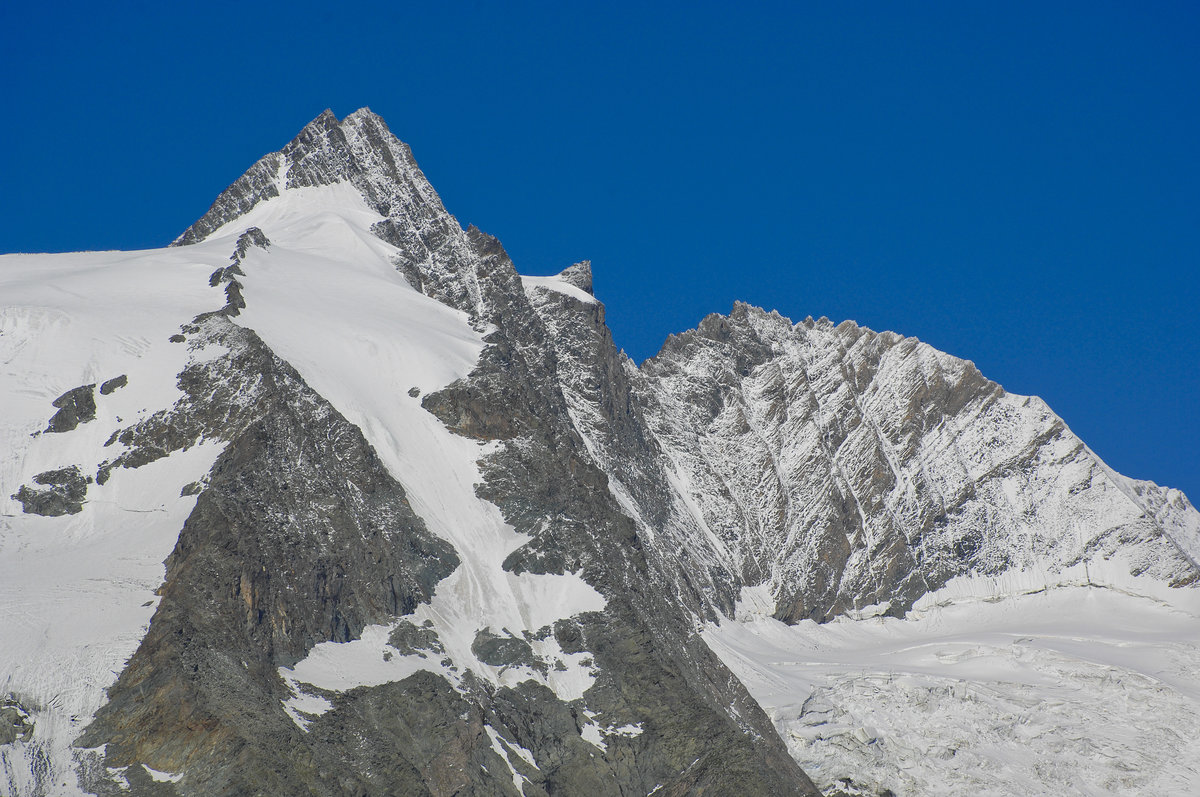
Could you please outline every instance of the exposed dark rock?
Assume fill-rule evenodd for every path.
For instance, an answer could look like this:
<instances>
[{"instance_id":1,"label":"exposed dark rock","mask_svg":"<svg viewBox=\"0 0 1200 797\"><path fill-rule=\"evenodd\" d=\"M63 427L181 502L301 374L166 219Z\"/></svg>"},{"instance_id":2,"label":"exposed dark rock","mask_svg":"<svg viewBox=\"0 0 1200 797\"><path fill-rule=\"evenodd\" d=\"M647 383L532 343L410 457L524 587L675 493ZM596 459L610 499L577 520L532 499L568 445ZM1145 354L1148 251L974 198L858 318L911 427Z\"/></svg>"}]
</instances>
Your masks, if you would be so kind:
<instances>
[{"instance_id":1,"label":"exposed dark rock","mask_svg":"<svg viewBox=\"0 0 1200 797\"><path fill-rule=\"evenodd\" d=\"M424 657L427 652L442 654L446 651L438 638L436 631L429 627L419 627L408 621L401 621L389 634L388 644L404 655L418 655Z\"/></svg>"},{"instance_id":2,"label":"exposed dark rock","mask_svg":"<svg viewBox=\"0 0 1200 797\"><path fill-rule=\"evenodd\" d=\"M558 275L560 279L567 283L579 288L589 294L593 294L593 279L590 261L585 260L575 264L566 269Z\"/></svg>"},{"instance_id":3,"label":"exposed dark rock","mask_svg":"<svg viewBox=\"0 0 1200 797\"><path fill-rule=\"evenodd\" d=\"M536 659L529 643L524 640L510 635L500 636L493 633L488 628L478 632L472 646L472 652L483 662L489 665L503 667L524 665L535 668L545 668L545 664Z\"/></svg>"},{"instance_id":4,"label":"exposed dark rock","mask_svg":"<svg viewBox=\"0 0 1200 797\"><path fill-rule=\"evenodd\" d=\"M584 640L582 628L577 621L565 619L557 621L554 625L553 630L555 638L563 652L567 654L581 653L587 650Z\"/></svg>"},{"instance_id":5,"label":"exposed dark rock","mask_svg":"<svg viewBox=\"0 0 1200 797\"><path fill-rule=\"evenodd\" d=\"M493 750L484 726L486 719L483 711L440 676L420 671L404 681L348 692L334 710L314 720L307 734L315 760L320 761L328 772L327 783L320 793L354 795L490 795L518 797L506 764Z\"/></svg>"},{"instance_id":6,"label":"exposed dark rock","mask_svg":"<svg viewBox=\"0 0 1200 797\"><path fill-rule=\"evenodd\" d=\"M249 227L241 234L237 240L234 255L232 259L235 261L235 267L244 259L250 247L257 247L265 250L270 248L271 243L263 231L257 227Z\"/></svg>"},{"instance_id":7,"label":"exposed dark rock","mask_svg":"<svg viewBox=\"0 0 1200 797\"><path fill-rule=\"evenodd\" d=\"M478 234L472 240L485 262L482 301L496 327L471 377L424 398L423 405L462 435L508 442L480 463L485 478L478 495L496 504L513 527L534 537L505 560L505 569L543 573L578 572L609 600L606 609L554 627L571 649L594 653L598 682L585 695L587 709L615 726L646 721L654 730L632 738L612 737L611 755L590 746L587 756L563 760L565 743L579 737L551 724L541 736L533 725L517 742L534 753L547 793L647 793L662 784L666 793L813 794L816 790L790 757L766 716L700 640L656 562L649 561L633 521L622 512L608 488L608 478L588 452L567 406L579 409L563 391L578 377L594 385L627 441L639 441L635 411L624 379L604 383L564 370L562 336L575 334L596 368L608 373L623 370L619 355L600 323L602 307L588 304L592 323L550 328L521 291L512 289L512 264L494 239ZM527 682L501 716L510 729L567 708L543 688ZM633 450L645 457L643 437ZM562 762L558 770L542 762Z\"/></svg>"},{"instance_id":8,"label":"exposed dark rock","mask_svg":"<svg viewBox=\"0 0 1200 797\"><path fill-rule=\"evenodd\" d=\"M108 395L120 388L125 387L128 383L127 375L123 374L108 380L100 385L100 395Z\"/></svg>"},{"instance_id":9,"label":"exposed dark rock","mask_svg":"<svg viewBox=\"0 0 1200 797\"><path fill-rule=\"evenodd\" d=\"M234 279L229 279L226 284L226 304L221 313L231 316L235 316L239 314L240 310L246 307L244 299L241 292L242 287L241 283Z\"/></svg>"},{"instance_id":10,"label":"exposed dark rock","mask_svg":"<svg viewBox=\"0 0 1200 797\"><path fill-rule=\"evenodd\" d=\"M78 387L68 391L54 400L51 405L59 410L50 420L45 431L49 433L61 433L73 430L80 424L94 420L96 416L96 407L94 395L95 383Z\"/></svg>"},{"instance_id":11,"label":"exposed dark rock","mask_svg":"<svg viewBox=\"0 0 1200 797\"><path fill-rule=\"evenodd\" d=\"M47 516L59 516L79 513L82 509L90 479L85 479L77 465L46 472L35 475L33 481L40 485L44 485L45 489L38 490L23 485L13 497L23 504L23 513Z\"/></svg>"},{"instance_id":12,"label":"exposed dark rock","mask_svg":"<svg viewBox=\"0 0 1200 797\"><path fill-rule=\"evenodd\" d=\"M254 333L215 315L203 322L202 338L227 350L221 357L191 365L179 378L185 396L175 407L128 430L130 451L117 462L132 468L209 437L228 440L167 563L167 575L150 630L78 744L84 748L106 744L106 765L118 768L141 762L162 771L188 771L178 788L181 794L258 793L344 793L333 770L322 765L279 701L288 694L276 668L293 663L317 642L353 640L365 625L410 613L459 562L450 545L430 535L360 432L307 387L291 367L273 355Z\"/></svg>"},{"instance_id":13,"label":"exposed dark rock","mask_svg":"<svg viewBox=\"0 0 1200 797\"><path fill-rule=\"evenodd\" d=\"M233 254L230 257L231 264L215 271L210 275L209 282L210 288L225 283L226 304L218 310L201 314L194 320L193 324L185 326L184 331L215 315L230 317L237 317L246 306L242 291L242 283L237 280L236 276L246 276L241 266L243 260L252 246L266 250L272 245L266 235L258 227L249 227L238 237Z\"/></svg>"},{"instance_id":14,"label":"exposed dark rock","mask_svg":"<svg viewBox=\"0 0 1200 797\"><path fill-rule=\"evenodd\" d=\"M34 723L28 710L18 701L10 697L0 701L0 745L11 744L18 741L27 742L31 740L34 732Z\"/></svg>"}]
</instances>

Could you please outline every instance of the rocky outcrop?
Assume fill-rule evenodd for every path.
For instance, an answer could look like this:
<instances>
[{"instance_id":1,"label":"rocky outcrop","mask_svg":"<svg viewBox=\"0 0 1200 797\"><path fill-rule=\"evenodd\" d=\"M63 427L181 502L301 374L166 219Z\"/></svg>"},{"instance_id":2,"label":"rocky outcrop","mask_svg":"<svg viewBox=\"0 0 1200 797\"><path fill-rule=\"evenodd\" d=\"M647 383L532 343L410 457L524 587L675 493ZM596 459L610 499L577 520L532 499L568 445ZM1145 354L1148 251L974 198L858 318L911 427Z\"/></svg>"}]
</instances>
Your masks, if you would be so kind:
<instances>
[{"instance_id":1,"label":"rocky outcrop","mask_svg":"<svg viewBox=\"0 0 1200 797\"><path fill-rule=\"evenodd\" d=\"M0 746L11 744L15 742L28 742L32 738L34 727L29 711L18 701L9 696L0 702Z\"/></svg>"},{"instance_id":2,"label":"rocky outcrop","mask_svg":"<svg viewBox=\"0 0 1200 797\"><path fill-rule=\"evenodd\" d=\"M80 424L94 420L96 416L96 407L94 395L95 383L78 387L68 391L54 400L51 405L59 410L50 420L45 432L50 433L63 433L76 429Z\"/></svg>"},{"instance_id":3,"label":"rocky outcrop","mask_svg":"<svg viewBox=\"0 0 1200 797\"><path fill-rule=\"evenodd\" d=\"M77 465L36 474L33 478L34 484L43 485L42 489L33 488L23 485L13 497L21 503L25 513L53 517L81 513L87 490L87 484L91 482L91 477L84 477Z\"/></svg>"},{"instance_id":4,"label":"rocky outcrop","mask_svg":"<svg viewBox=\"0 0 1200 797\"><path fill-rule=\"evenodd\" d=\"M572 404L565 387L572 382L554 341L563 331L546 323L547 314L535 311L498 242L476 237L484 257L484 301L495 329L472 377L424 398L423 405L461 434L504 444L480 463L485 477L478 494L497 505L514 528L533 537L503 564L508 571L559 574L577 571L609 601L604 612L587 614L555 628L573 647L593 654L598 679L578 706L555 708L601 718L608 727L635 726L644 730L634 738L616 737L603 755L586 747L587 758L558 763L564 743L580 732L529 724L529 711L549 712L553 697L536 689L498 691L492 705L502 722L533 755L550 793L616 794L661 788L666 793L814 794L814 787L787 754L766 717L699 638L686 608L659 577L659 565L650 561L637 527L610 488L610 481L572 419ZM604 362L620 363L603 324L578 330L598 349ZM620 380L600 386L618 416L617 403L632 411ZM622 427L634 450L646 452L645 437L638 432L634 414ZM521 641L490 638L481 642L509 655ZM598 321L603 317L598 303L590 310Z\"/></svg>"},{"instance_id":5,"label":"rocky outcrop","mask_svg":"<svg viewBox=\"0 0 1200 797\"><path fill-rule=\"evenodd\" d=\"M126 386L128 383L127 375L123 374L101 383L100 390L101 395L108 395L112 393L116 390Z\"/></svg>"}]
</instances>

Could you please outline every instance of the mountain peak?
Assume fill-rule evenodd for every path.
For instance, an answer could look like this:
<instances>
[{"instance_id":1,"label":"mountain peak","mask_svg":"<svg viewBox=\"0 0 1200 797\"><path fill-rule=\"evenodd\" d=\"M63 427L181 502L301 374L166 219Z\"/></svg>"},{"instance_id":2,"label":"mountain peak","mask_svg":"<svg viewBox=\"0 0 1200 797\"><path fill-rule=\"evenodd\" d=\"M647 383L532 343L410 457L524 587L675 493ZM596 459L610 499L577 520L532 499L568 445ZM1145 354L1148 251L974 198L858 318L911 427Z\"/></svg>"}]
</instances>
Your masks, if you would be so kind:
<instances>
[{"instance_id":1,"label":"mountain peak","mask_svg":"<svg viewBox=\"0 0 1200 797\"><path fill-rule=\"evenodd\" d=\"M434 202L438 213L445 214L445 210L417 166L409 148L394 136L380 117L364 106L340 121L330 109L325 110L302 128L282 150L264 156L218 196L207 212L172 243L179 245L199 243L223 225L245 214L261 202L275 198L288 189L351 182L362 192L369 205L388 217L394 208L396 195L419 195Z\"/></svg>"},{"instance_id":2,"label":"mountain peak","mask_svg":"<svg viewBox=\"0 0 1200 797\"><path fill-rule=\"evenodd\" d=\"M367 106L363 106L345 117L344 122L348 122L362 120L372 120L380 123L384 123L382 117L375 113Z\"/></svg>"},{"instance_id":3,"label":"mountain peak","mask_svg":"<svg viewBox=\"0 0 1200 797\"><path fill-rule=\"evenodd\" d=\"M6 257L0 276L5 457L0 457L0 600L21 610L0 613L0 749L2 794L86 793L269 794L821 794L801 769L819 774L824 793L1053 793L1071 789L1192 792L1200 636L1200 516L1180 493L1116 475L1040 400L1008 394L966 362L915 340L824 318L799 323L741 301L671 339L639 369L615 345L584 260L552 277L520 277L497 239L456 222L386 123L365 107L340 120L328 109L251 167L180 240L189 249Z\"/></svg>"},{"instance_id":4,"label":"mountain peak","mask_svg":"<svg viewBox=\"0 0 1200 797\"><path fill-rule=\"evenodd\" d=\"M281 197L294 189L313 188L348 183L358 191L366 205L383 217L369 231L396 248L395 265L412 285L432 297L481 319L487 313L481 285L479 244L466 233L445 207L417 164L409 147L394 135L382 118L364 106L339 121L329 108L312 120L280 151L266 155L217 197L208 211L172 243L178 245L197 244L265 202ZM506 256L487 268L501 268L516 274Z\"/></svg>"},{"instance_id":5,"label":"mountain peak","mask_svg":"<svg viewBox=\"0 0 1200 797\"><path fill-rule=\"evenodd\" d=\"M323 129L329 129L337 126L341 123L331 109L327 108L302 129L316 128Z\"/></svg>"}]
</instances>

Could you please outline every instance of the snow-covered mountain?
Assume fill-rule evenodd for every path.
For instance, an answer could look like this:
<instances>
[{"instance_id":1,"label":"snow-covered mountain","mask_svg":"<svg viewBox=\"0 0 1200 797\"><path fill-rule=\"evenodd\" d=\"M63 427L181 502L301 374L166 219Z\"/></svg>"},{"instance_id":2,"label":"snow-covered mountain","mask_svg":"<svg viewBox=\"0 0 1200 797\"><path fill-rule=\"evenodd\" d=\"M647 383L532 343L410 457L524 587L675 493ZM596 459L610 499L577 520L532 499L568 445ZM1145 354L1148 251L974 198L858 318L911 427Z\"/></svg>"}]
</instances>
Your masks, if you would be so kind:
<instances>
[{"instance_id":1,"label":"snow-covered mountain","mask_svg":"<svg viewBox=\"0 0 1200 797\"><path fill-rule=\"evenodd\" d=\"M740 794L1178 791L1198 788L1200 515L1179 492L1122 477L1103 464L1039 399L1009 395L969 364L897 335L809 319L799 324L742 304L675 337L639 368L614 346L585 262L552 277L521 277L496 239L458 224L384 122L365 108L339 121L327 110L282 150L254 163L173 246L154 251L0 256L0 597L0 785L10 794Z\"/></svg>"}]
</instances>

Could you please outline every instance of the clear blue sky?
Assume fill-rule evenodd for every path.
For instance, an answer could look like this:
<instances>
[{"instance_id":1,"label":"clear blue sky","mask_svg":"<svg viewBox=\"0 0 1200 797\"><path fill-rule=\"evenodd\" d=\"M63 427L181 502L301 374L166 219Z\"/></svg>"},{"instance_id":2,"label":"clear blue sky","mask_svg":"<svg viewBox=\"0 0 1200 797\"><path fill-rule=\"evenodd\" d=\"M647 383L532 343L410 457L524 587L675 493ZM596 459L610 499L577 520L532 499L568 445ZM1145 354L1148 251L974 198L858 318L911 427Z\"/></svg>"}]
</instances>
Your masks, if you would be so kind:
<instances>
[{"instance_id":1,"label":"clear blue sky","mask_svg":"<svg viewBox=\"0 0 1200 797\"><path fill-rule=\"evenodd\" d=\"M1200 13L1194 3L780 3L735 10L730 2L668 5L475 3L281 4L7 3L0 8L0 51L9 121L0 127L0 252L155 247L171 240L258 156L279 148L326 106L341 116L368 104L407 142L452 213L500 237L524 273L549 273L588 257L617 342L638 361L654 353L664 338L741 299L799 318L824 315L912 335L969 360L1012 392L1041 395L1110 464L1125 474L1176 486L1200 500L1200 275Z\"/></svg>"}]
</instances>

